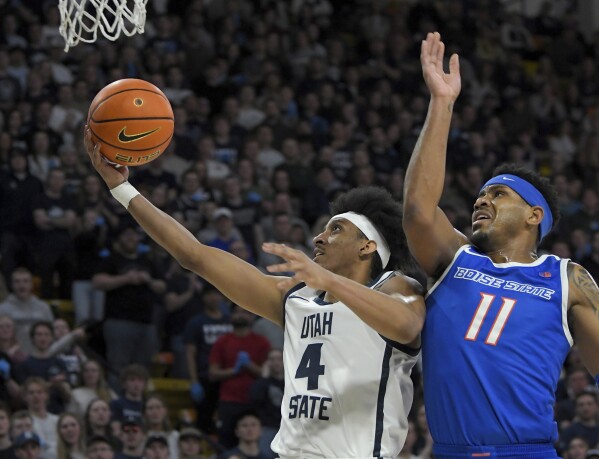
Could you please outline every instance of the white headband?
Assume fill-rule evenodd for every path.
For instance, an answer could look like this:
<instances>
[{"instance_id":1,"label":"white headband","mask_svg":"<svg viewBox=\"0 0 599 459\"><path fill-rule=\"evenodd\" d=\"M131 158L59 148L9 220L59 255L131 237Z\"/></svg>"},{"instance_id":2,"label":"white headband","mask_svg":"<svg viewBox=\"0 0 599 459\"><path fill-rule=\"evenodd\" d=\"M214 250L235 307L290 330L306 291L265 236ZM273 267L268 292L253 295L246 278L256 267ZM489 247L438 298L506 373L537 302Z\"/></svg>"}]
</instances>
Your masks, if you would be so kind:
<instances>
[{"instance_id":1,"label":"white headband","mask_svg":"<svg viewBox=\"0 0 599 459\"><path fill-rule=\"evenodd\" d=\"M390 251L387 243L384 238L369 219L363 215L352 212L347 212L345 213L339 214L332 217L331 220L342 218L349 221L353 224L370 240L374 241L377 246L377 251L382 261L383 268L387 267L390 257Z\"/></svg>"}]
</instances>

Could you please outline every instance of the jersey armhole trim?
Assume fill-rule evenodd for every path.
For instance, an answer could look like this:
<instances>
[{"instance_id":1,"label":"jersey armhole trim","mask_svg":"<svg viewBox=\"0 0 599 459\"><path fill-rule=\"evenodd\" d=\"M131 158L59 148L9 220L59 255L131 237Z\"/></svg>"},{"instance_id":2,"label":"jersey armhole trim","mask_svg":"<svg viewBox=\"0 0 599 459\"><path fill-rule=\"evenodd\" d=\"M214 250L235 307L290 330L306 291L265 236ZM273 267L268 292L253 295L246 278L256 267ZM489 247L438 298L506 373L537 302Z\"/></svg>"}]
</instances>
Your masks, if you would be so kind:
<instances>
[{"instance_id":1,"label":"jersey armhole trim","mask_svg":"<svg viewBox=\"0 0 599 459\"><path fill-rule=\"evenodd\" d=\"M397 350L407 355L412 357L416 357L420 353L421 347L415 348L409 346L390 339L380 334L379 335L388 345Z\"/></svg>"},{"instance_id":2,"label":"jersey armhole trim","mask_svg":"<svg viewBox=\"0 0 599 459\"><path fill-rule=\"evenodd\" d=\"M571 348L574 343L573 338L569 329L567 317L568 310L569 288L569 284L567 271L568 263L571 261L568 259L562 259L560 262L561 293L562 293L561 305L562 319L562 327L566 338Z\"/></svg>"},{"instance_id":3,"label":"jersey armhole trim","mask_svg":"<svg viewBox=\"0 0 599 459\"><path fill-rule=\"evenodd\" d=\"M425 300L432 294L441 283L447 275L452 268L458 257L471 246L467 244L460 247L456 252L452 260L438 279L428 291L425 296Z\"/></svg>"},{"instance_id":4,"label":"jersey armhole trim","mask_svg":"<svg viewBox=\"0 0 599 459\"><path fill-rule=\"evenodd\" d=\"M302 282L292 287L289 291L288 290L284 296L282 304L283 315L282 319L283 323L283 330L285 329L286 321L286 303L289 296L307 285L303 282Z\"/></svg>"}]
</instances>

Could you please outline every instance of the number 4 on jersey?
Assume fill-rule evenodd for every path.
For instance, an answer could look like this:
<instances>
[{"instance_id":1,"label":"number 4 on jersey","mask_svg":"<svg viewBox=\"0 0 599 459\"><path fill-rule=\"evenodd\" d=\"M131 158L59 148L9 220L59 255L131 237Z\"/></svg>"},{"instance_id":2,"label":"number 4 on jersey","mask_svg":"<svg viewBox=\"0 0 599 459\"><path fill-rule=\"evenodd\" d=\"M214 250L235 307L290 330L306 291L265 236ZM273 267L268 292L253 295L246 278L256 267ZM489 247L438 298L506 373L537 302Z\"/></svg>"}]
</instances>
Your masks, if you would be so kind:
<instances>
[{"instance_id":1,"label":"number 4 on jersey","mask_svg":"<svg viewBox=\"0 0 599 459\"><path fill-rule=\"evenodd\" d=\"M307 390L313 390L318 389L318 384L319 376L325 374L325 366L320 364L321 356L321 350L323 343L314 343L307 346L296 371L295 378L308 378L307 385Z\"/></svg>"},{"instance_id":2,"label":"number 4 on jersey","mask_svg":"<svg viewBox=\"0 0 599 459\"><path fill-rule=\"evenodd\" d=\"M465 336L465 340L475 341L489 309L496 296L485 293L481 293L481 300L478 306ZM503 303L492 327L485 341L486 344L492 345L496 346L504 327L514 307L516 300L502 297Z\"/></svg>"}]
</instances>

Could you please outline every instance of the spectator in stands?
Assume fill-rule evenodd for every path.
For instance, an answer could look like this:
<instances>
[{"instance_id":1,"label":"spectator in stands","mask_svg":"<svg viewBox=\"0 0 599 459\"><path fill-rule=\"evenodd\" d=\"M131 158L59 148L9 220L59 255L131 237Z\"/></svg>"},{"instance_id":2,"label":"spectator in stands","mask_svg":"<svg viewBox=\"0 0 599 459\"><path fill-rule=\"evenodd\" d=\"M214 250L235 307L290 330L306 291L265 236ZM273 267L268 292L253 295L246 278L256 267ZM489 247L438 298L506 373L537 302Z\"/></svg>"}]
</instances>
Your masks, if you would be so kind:
<instances>
[{"instance_id":1,"label":"spectator in stands","mask_svg":"<svg viewBox=\"0 0 599 459\"><path fill-rule=\"evenodd\" d=\"M165 459L176 457L176 455L171 455L168 442L165 436L160 434L148 434L148 437L145 443L144 452L144 459Z\"/></svg>"},{"instance_id":2,"label":"spectator in stands","mask_svg":"<svg viewBox=\"0 0 599 459\"><path fill-rule=\"evenodd\" d=\"M143 427L142 417L133 415L134 416L125 416L122 421L120 437L123 445L122 450L115 455L115 459L142 459L146 437L145 431Z\"/></svg>"},{"instance_id":3,"label":"spectator in stands","mask_svg":"<svg viewBox=\"0 0 599 459\"><path fill-rule=\"evenodd\" d=\"M202 293L202 310L186 326L184 336L187 363L191 384L191 392L192 398L196 404L197 418L197 424L202 431L211 434L216 432L214 421L214 414L216 410L219 390L219 382L210 380L209 373L209 359L211 348L218 338L233 330L229 316L224 313L221 306L225 299L219 291L210 284L205 284Z\"/></svg>"},{"instance_id":4,"label":"spectator in stands","mask_svg":"<svg viewBox=\"0 0 599 459\"><path fill-rule=\"evenodd\" d=\"M140 365L135 364L125 367L122 371L120 377L121 386L123 391L123 395L109 403L113 421L121 422L124 418L133 416L141 419L143 411L143 399L149 379L149 375L147 369Z\"/></svg>"},{"instance_id":5,"label":"spectator in stands","mask_svg":"<svg viewBox=\"0 0 599 459\"><path fill-rule=\"evenodd\" d=\"M125 366L134 363L148 366L152 357L159 349L155 326L152 321L154 307L159 295L163 294L166 286L158 269L147 255L138 251L140 236L135 227L129 221L125 221L117 232L113 251L103 262L98 273L93 276L92 280L94 287L106 291L104 334L106 345L106 353L109 366L117 375ZM113 387L117 385L112 372L109 378Z\"/></svg>"},{"instance_id":6,"label":"spectator in stands","mask_svg":"<svg viewBox=\"0 0 599 459\"><path fill-rule=\"evenodd\" d=\"M251 325L255 315L239 306L233 305L231 313L231 322L233 326L233 332L222 335L214 344L211 350L209 360L209 376L212 381L221 381L218 408L218 416L221 423L219 430L220 443L227 447L235 446L235 438L234 433L236 419L241 413L251 408L249 397L249 389L254 380L261 376L261 366L266 360L270 347L269 342L261 336L254 334L251 330Z\"/></svg>"},{"instance_id":7,"label":"spectator in stands","mask_svg":"<svg viewBox=\"0 0 599 459\"><path fill-rule=\"evenodd\" d=\"M166 293L164 297L165 315L163 322L163 332L169 343L169 347L174 357L173 365L170 371L170 376L177 378L188 378L188 372L186 363L186 354L184 340L184 333L186 326L194 316L201 312L202 304L201 295L203 287L201 279L192 272L185 271L172 259L170 265L170 275L167 279Z\"/></svg>"},{"instance_id":8,"label":"spectator in stands","mask_svg":"<svg viewBox=\"0 0 599 459\"><path fill-rule=\"evenodd\" d=\"M86 442L86 459L114 459L114 449L111 443L107 438L100 435L95 435L88 438Z\"/></svg>"},{"instance_id":9,"label":"spectator in stands","mask_svg":"<svg viewBox=\"0 0 599 459\"><path fill-rule=\"evenodd\" d=\"M58 358L64 362L68 375L68 382L71 387L76 387L81 382L81 365L87 358L82 348L76 343L85 337L85 331L81 328L77 328L72 331L67 321L62 318L56 318L53 323L53 327L54 337L56 341L61 343L60 349L57 354Z\"/></svg>"},{"instance_id":10,"label":"spectator in stands","mask_svg":"<svg viewBox=\"0 0 599 459\"><path fill-rule=\"evenodd\" d=\"M42 459L42 440L39 435L33 432L24 432L15 439L14 446L15 454L18 459Z\"/></svg>"},{"instance_id":11,"label":"spectator in stands","mask_svg":"<svg viewBox=\"0 0 599 459\"><path fill-rule=\"evenodd\" d=\"M563 384L564 380L560 381L557 393L560 394L560 385L562 388L562 395L558 400L554 408L556 420L561 430L564 420L568 426L575 416L576 400L578 396L592 388L592 380L584 367L575 367L570 369L565 378L565 388Z\"/></svg>"},{"instance_id":12,"label":"spectator in stands","mask_svg":"<svg viewBox=\"0 0 599 459\"><path fill-rule=\"evenodd\" d=\"M14 321L10 316L2 314L4 315L0 315L0 352L4 353L9 357L11 362L17 364L23 361L27 355L22 349L20 344L17 339L16 334Z\"/></svg>"},{"instance_id":13,"label":"spectator in stands","mask_svg":"<svg viewBox=\"0 0 599 459\"><path fill-rule=\"evenodd\" d=\"M589 452L589 446L586 439L580 436L572 437L567 445L566 453L568 459L584 459L588 458L587 452Z\"/></svg>"},{"instance_id":14,"label":"spectator in stands","mask_svg":"<svg viewBox=\"0 0 599 459\"><path fill-rule=\"evenodd\" d=\"M4 402L0 402L0 458L7 459L15 459L14 447L11 440L10 435L10 411L8 407Z\"/></svg>"},{"instance_id":15,"label":"spectator in stands","mask_svg":"<svg viewBox=\"0 0 599 459\"><path fill-rule=\"evenodd\" d=\"M115 449L120 448L121 444L120 440L114 435L111 425L111 414L109 404L105 401L99 398L91 401L87 408L84 419L85 432L88 438L95 436L101 436L107 439Z\"/></svg>"},{"instance_id":16,"label":"spectator in stands","mask_svg":"<svg viewBox=\"0 0 599 459\"><path fill-rule=\"evenodd\" d=\"M283 353L281 349L271 349L269 353L265 366L264 376L256 380L252 385L250 389L250 398L260 419L262 428L262 433L260 439L260 450L263 455L273 458L277 455L270 449L270 445L280 427L281 417L281 404L283 399L284 383Z\"/></svg>"},{"instance_id":17,"label":"spectator in stands","mask_svg":"<svg viewBox=\"0 0 599 459\"><path fill-rule=\"evenodd\" d=\"M29 411L25 410L20 410L13 413L10 419L10 436L13 441L20 435L24 432L33 432L33 418Z\"/></svg>"},{"instance_id":18,"label":"spectator in stands","mask_svg":"<svg viewBox=\"0 0 599 459\"><path fill-rule=\"evenodd\" d=\"M16 326L16 331L17 341L21 346L24 352L28 354L33 350L30 335L30 329L33 324L39 321L52 321L54 317L48 304L40 300L37 296L33 294L33 277L30 271L25 268L17 268L11 275L11 283L12 293L0 306L0 314L5 314L12 318Z\"/></svg>"},{"instance_id":19,"label":"spectator in stands","mask_svg":"<svg viewBox=\"0 0 599 459\"><path fill-rule=\"evenodd\" d=\"M74 278L71 296L75 314L75 323L78 325L89 319L102 320L104 316L104 302L105 292L93 287L91 279L99 268L101 251L106 248L109 227L104 216L94 208L86 208L81 215L81 227L74 240L77 262L77 271Z\"/></svg>"},{"instance_id":20,"label":"spectator in stands","mask_svg":"<svg viewBox=\"0 0 599 459\"><path fill-rule=\"evenodd\" d=\"M57 352L55 348L52 348L54 337L52 324L48 322L42 321L33 325L30 331L31 338L34 348L31 354L21 363L17 367L15 372L17 381L21 383L33 377L40 378L48 383L49 399L47 407L50 412L54 414L59 414L65 407L70 395L70 386L68 380L68 373L64 361L56 356Z\"/></svg>"},{"instance_id":21,"label":"spectator in stands","mask_svg":"<svg viewBox=\"0 0 599 459\"><path fill-rule=\"evenodd\" d=\"M44 379L37 377L30 377L23 384L24 399L28 410L33 420L33 429L42 439L45 451L53 454L56 450L58 441L57 434L57 428L58 416L47 411L47 407L49 396L48 385ZM17 447L18 437L15 441L15 448Z\"/></svg>"},{"instance_id":22,"label":"spectator in stands","mask_svg":"<svg viewBox=\"0 0 599 459\"><path fill-rule=\"evenodd\" d=\"M200 431L192 427L186 427L180 430L178 445L179 459L190 459L197 456L203 456L202 452L202 448L204 440L204 437Z\"/></svg>"},{"instance_id":23,"label":"spectator in stands","mask_svg":"<svg viewBox=\"0 0 599 459\"><path fill-rule=\"evenodd\" d=\"M597 445L599 438L599 406L596 393L592 391L585 391L576 396L576 408L574 422L567 429L563 431L560 437L560 443L565 447L573 437L578 436L584 438L588 445Z\"/></svg>"},{"instance_id":24,"label":"spectator in stands","mask_svg":"<svg viewBox=\"0 0 599 459\"><path fill-rule=\"evenodd\" d=\"M88 360L82 366L82 382L81 386L74 388L71 392L71 399L69 404L68 411L76 414L82 417L88 410L89 404L94 400L99 398L107 403L117 398L116 394L108 385L104 377L104 372L102 367L98 361L94 360Z\"/></svg>"},{"instance_id":25,"label":"spectator in stands","mask_svg":"<svg viewBox=\"0 0 599 459\"><path fill-rule=\"evenodd\" d=\"M224 452L220 457L223 458L229 458L233 455L238 455L241 457L256 459L268 459L275 456L262 452L259 445L261 434L261 424L258 415L252 412L242 412L238 417L235 423L235 435L238 440L237 445L233 448Z\"/></svg>"},{"instance_id":26,"label":"spectator in stands","mask_svg":"<svg viewBox=\"0 0 599 459\"><path fill-rule=\"evenodd\" d=\"M171 453L171 459L178 459L176 454L179 435L178 431L172 428L169 419L168 408L163 398L158 394L151 394L146 399L144 405L144 422L149 438L156 435L166 439L168 449Z\"/></svg>"},{"instance_id":27,"label":"spectator in stands","mask_svg":"<svg viewBox=\"0 0 599 459\"><path fill-rule=\"evenodd\" d=\"M83 427L78 417L70 413L64 413L59 416L57 427L58 440L57 453L57 459L84 459L84 454L85 448Z\"/></svg>"},{"instance_id":28,"label":"spectator in stands","mask_svg":"<svg viewBox=\"0 0 599 459\"><path fill-rule=\"evenodd\" d=\"M9 279L14 270L19 266L25 266L30 269L34 268L35 263L34 258L35 252L34 248L36 228L33 220L32 209L32 204L35 197L43 192L43 186L41 181L29 173L27 154L24 150L14 148L9 152L8 173L0 174L1 178L0 183L0 247L2 272L5 279Z\"/></svg>"},{"instance_id":29,"label":"spectator in stands","mask_svg":"<svg viewBox=\"0 0 599 459\"><path fill-rule=\"evenodd\" d=\"M214 223L215 234L212 239L205 239L207 245L218 248L225 251L229 251L231 243L236 240L243 239L239 229L234 226L233 214L231 210L225 207L220 207L213 212L211 217Z\"/></svg>"},{"instance_id":30,"label":"spectator in stands","mask_svg":"<svg viewBox=\"0 0 599 459\"><path fill-rule=\"evenodd\" d=\"M44 193L35 197L32 204L33 216L38 232L37 248L38 252L38 266L41 278L41 295L45 298L70 298L73 279L75 274L76 262L73 239L71 235L75 233L77 222L75 203L65 192L65 172L57 167L48 172ZM59 277L59 288L55 291L54 284L54 278L57 273Z\"/></svg>"}]
</instances>

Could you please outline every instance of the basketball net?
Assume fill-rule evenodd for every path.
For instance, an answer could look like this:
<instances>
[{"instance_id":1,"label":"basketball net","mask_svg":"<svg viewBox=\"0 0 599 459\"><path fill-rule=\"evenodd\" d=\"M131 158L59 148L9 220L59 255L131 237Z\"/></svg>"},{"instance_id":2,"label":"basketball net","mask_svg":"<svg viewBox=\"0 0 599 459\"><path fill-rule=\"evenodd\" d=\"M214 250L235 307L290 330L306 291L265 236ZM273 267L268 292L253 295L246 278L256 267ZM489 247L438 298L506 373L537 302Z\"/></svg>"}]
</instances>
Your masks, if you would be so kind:
<instances>
[{"instance_id":1,"label":"basketball net","mask_svg":"<svg viewBox=\"0 0 599 459\"><path fill-rule=\"evenodd\" d=\"M127 36L131 36L137 33L144 33L147 0L59 0L59 9L61 16L61 23L59 30L66 43L64 51L68 53L69 47L75 46L81 41L88 43L96 42L98 35L98 31L109 40L115 41L122 33Z\"/></svg>"}]
</instances>

